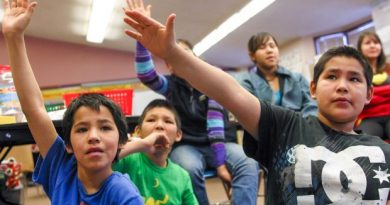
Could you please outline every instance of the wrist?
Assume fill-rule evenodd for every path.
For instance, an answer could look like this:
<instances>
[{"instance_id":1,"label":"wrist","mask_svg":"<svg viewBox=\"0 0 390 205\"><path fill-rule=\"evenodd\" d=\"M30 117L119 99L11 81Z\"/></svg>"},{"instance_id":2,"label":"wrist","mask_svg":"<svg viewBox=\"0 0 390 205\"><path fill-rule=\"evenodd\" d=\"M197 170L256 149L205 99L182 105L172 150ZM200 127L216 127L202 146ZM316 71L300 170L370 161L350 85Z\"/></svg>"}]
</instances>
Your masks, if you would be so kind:
<instances>
[{"instance_id":1,"label":"wrist","mask_svg":"<svg viewBox=\"0 0 390 205\"><path fill-rule=\"evenodd\" d=\"M174 43L174 44L169 50L165 56L161 56L168 64L172 65L173 68L177 66L174 65L178 64L180 65L183 58L184 60L188 54L189 53L182 48L176 43ZM177 67L181 67L182 66L179 66Z\"/></svg>"},{"instance_id":2,"label":"wrist","mask_svg":"<svg viewBox=\"0 0 390 205\"><path fill-rule=\"evenodd\" d=\"M217 172L219 170L223 170L227 167L226 166L223 162L223 164L221 164L218 166L216 168Z\"/></svg>"},{"instance_id":3,"label":"wrist","mask_svg":"<svg viewBox=\"0 0 390 205\"><path fill-rule=\"evenodd\" d=\"M147 138L142 138L144 139L140 139L139 142L140 152L144 152L145 153L149 151L150 150L149 146L150 148L150 143Z\"/></svg>"},{"instance_id":4,"label":"wrist","mask_svg":"<svg viewBox=\"0 0 390 205\"><path fill-rule=\"evenodd\" d=\"M9 44L23 43L24 41L24 34L22 33L17 33L5 32L7 33L3 33L4 38L6 43Z\"/></svg>"},{"instance_id":5,"label":"wrist","mask_svg":"<svg viewBox=\"0 0 390 205\"><path fill-rule=\"evenodd\" d=\"M9 31L3 31L3 35L6 40L10 40L24 38L24 32L13 30Z\"/></svg>"}]
</instances>

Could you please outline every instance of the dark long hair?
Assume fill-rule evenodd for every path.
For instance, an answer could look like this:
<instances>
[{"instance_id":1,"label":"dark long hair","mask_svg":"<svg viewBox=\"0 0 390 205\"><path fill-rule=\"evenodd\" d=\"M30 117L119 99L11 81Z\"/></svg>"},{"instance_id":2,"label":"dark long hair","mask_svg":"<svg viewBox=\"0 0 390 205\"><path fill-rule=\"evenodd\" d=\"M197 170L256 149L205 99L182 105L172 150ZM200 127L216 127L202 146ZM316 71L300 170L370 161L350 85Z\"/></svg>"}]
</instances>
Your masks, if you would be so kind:
<instances>
[{"instance_id":1,"label":"dark long hair","mask_svg":"<svg viewBox=\"0 0 390 205\"><path fill-rule=\"evenodd\" d=\"M365 32L364 32L359 36L357 44L357 48L362 54L362 49L361 49L363 41L365 37L371 37L378 41L381 46L381 51L379 56L378 56L376 65L377 69L376 72L379 73L385 71L386 65L386 57L384 53L383 46L382 42L378 35L375 32L367 31Z\"/></svg>"}]
</instances>

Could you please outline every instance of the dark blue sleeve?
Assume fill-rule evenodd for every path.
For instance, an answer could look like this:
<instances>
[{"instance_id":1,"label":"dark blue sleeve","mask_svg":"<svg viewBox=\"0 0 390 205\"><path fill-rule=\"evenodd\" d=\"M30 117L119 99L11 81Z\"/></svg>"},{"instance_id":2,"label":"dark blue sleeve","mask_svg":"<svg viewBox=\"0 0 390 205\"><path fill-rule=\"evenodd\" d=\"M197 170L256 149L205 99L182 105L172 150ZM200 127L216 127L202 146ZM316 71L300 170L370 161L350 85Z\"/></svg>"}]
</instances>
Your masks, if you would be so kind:
<instances>
[{"instance_id":1,"label":"dark blue sleeve","mask_svg":"<svg viewBox=\"0 0 390 205\"><path fill-rule=\"evenodd\" d=\"M35 169L33 173L33 181L37 183L42 185L45 191L49 198L51 198L53 193L55 190L55 186L58 180L64 179L66 173L69 173L69 170L65 170L71 166L66 166L67 163L72 163L72 157L66 153L64 141L58 136L55 141L50 148L44 160L41 156L39 156Z\"/></svg>"}]
</instances>

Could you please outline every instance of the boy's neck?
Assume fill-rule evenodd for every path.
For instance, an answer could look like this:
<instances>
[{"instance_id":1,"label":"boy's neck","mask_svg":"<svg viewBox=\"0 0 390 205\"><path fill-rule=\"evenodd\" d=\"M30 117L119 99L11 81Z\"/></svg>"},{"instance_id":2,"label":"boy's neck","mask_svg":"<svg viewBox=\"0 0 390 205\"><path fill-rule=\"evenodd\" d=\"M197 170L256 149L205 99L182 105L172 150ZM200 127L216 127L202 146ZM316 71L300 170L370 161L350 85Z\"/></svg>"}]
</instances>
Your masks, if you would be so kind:
<instances>
[{"instance_id":1,"label":"boy's neck","mask_svg":"<svg viewBox=\"0 0 390 205\"><path fill-rule=\"evenodd\" d=\"M86 189L87 194L92 194L98 192L104 182L108 177L112 175L112 171L111 167L110 167L103 171L88 171L84 169L80 169L80 167L78 167L78 177L82 184L83 184L85 191Z\"/></svg>"},{"instance_id":2,"label":"boy's neck","mask_svg":"<svg viewBox=\"0 0 390 205\"><path fill-rule=\"evenodd\" d=\"M323 116L319 114L318 117L318 118L320 121L321 122L330 128L336 131L341 132L347 133L350 134L358 134L353 130L354 126L354 121L350 122L340 123L329 120Z\"/></svg>"},{"instance_id":3,"label":"boy's neck","mask_svg":"<svg viewBox=\"0 0 390 205\"><path fill-rule=\"evenodd\" d=\"M167 165L167 157L169 156L165 155L160 155L146 154L150 161L151 161L156 165L162 168L166 167Z\"/></svg>"}]
</instances>

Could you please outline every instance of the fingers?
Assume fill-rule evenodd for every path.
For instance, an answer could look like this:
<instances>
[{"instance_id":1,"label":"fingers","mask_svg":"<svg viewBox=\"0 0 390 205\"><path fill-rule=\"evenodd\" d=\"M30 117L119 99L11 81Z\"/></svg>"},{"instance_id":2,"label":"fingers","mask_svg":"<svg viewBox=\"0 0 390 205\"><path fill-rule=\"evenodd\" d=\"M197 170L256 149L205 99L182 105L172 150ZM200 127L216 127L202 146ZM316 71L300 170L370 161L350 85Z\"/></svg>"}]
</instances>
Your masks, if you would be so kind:
<instances>
[{"instance_id":1,"label":"fingers","mask_svg":"<svg viewBox=\"0 0 390 205\"><path fill-rule=\"evenodd\" d=\"M27 9L29 14L32 14L34 12L36 5L37 7L37 2L34 2L30 4L29 5Z\"/></svg>"},{"instance_id":2,"label":"fingers","mask_svg":"<svg viewBox=\"0 0 390 205\"><path fill-rule=\"evenodd\" d=\"M174 31L174 23L176 16L175 14L170 14L168 18L167 19L166 24L166 28L168 36L172 36L175 40L176 39Z\"/></svg>"},{"instance_id":3,"label":"fingers","mask_svg":"<svg viewBox=\"0 0 390 205\"><path fill-rule=\"evenodd\" d=\"M128 7L128 9L133 10L134 8L133 0L126 0Z\"/></svg>"},{"instance_id":4,"label":"fingers","mask_svg":"<svg viewBox=\"0 0 390 205\"><path fill-rule=\"evenodd\" d=\"M141 39L142 35L137 32L131 31L133 30L126 29L125 32L125 34L138 41ZM136 22L129 18L125 18L124 21L127 24L131 27L138 31L139 30L141 29L140 25Z\"/></svg>"},{"instance_id":5,"label":"fingers","mask_svg":"<svg viewBox=\"0 0 390 205\"><path fill-rule=\"evenodd\" d=\"M17 7L22 7L25 0L24 1L22 0L17 0L16 3Z\"/></svg>"},{"instance_id":6,"label":"fingers","mask_svg":"<svg viewBox=\"0 0 390 205\"><path fill-rule=\"evenodd\" d=\"M4 8L5 11L11 8L10 7L9 3L10 5L9 0L4 0L3 4Z\"/></svg>"},{"instance_id":7,"label":"fingers","mask_svg":"<svg viewBox=\"0 0 390 205\"><path fill-rule=\"evenodd\" d=\"M26 8L27 8L30 2L28 1L30 0L23 0L21 3L21 7Z\"/></svg>"},{"instance_id":8,"label":"fingers","mask_svg":"<svg viewBox=\"0 0 390 205\"><path fill-rule=\"evenodd\" d=\"M14 8L18 7L17 6L15 1L12 1L11 5L11 9Z\"/></svg>"},{"instance_id":9,"label":"fingers","mask_svg":"<svg viewBox=\"0 0 390 205\"><path fill-rule=\"evenodd\" d=\"M10 0L4 0L3 4L4 6L4 10L16 8L26 8L29 12L33 12L35 7L36 7L37 3L38 2L32 2L31 4L29 0L13 0L10 4Z\"/></svg>"},{"instance_id":10,"label":"fingers","mask_svg":"<svg viewBox=\"0 0 390 205\"><path fill-rule=\"evenodd\" d=\"M124 21L126 23L130 26L137 31L141 31L143 28L144 27L137 22L130 18L125 18Z\"/></svg>"},{"instance_id":11,"label":"fingers","mask_svg":"<svg viewBox=\"0 0 390 205\"><path fill-rule=\"evenodd\" d=\"M146 8L146 10L149 14L150 17L152 5L148 5Z\"/></svg>"},{"instance_id":12,"label":"fingers","mask_svg":"<svg viewBox=\"0 0 390 205\"><path fill-rule=\"evenodd\" d=\"M138 8L144 8L143 0L136 0L135 3Z\"/></svg>"},{"instance_id":13,"label":"fingers","mask_svg":"<svg viewBox=\"0 0 390 205\"><path fill-rule=\"evenodd\" d=\"M140 40L142 36L138 33L134 32L130 30L125 30L125 34L138 41Z\"/></svg>"}]
</instances>

